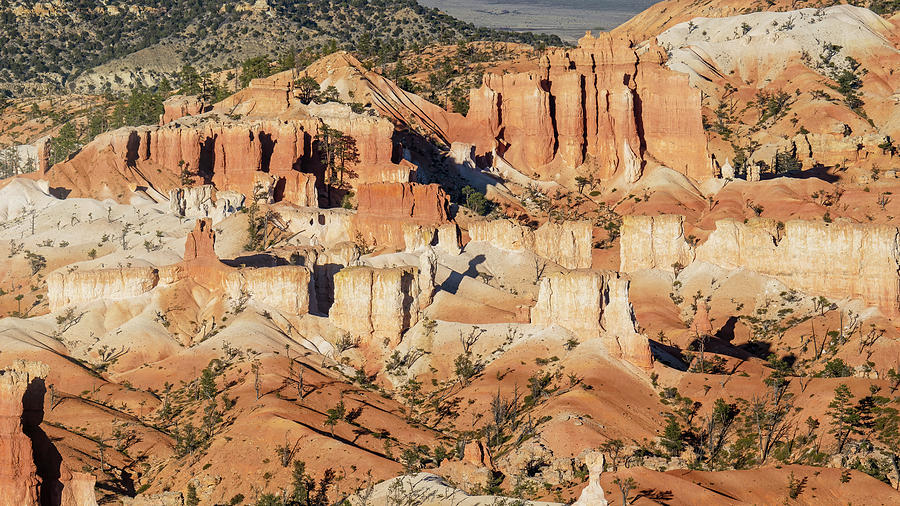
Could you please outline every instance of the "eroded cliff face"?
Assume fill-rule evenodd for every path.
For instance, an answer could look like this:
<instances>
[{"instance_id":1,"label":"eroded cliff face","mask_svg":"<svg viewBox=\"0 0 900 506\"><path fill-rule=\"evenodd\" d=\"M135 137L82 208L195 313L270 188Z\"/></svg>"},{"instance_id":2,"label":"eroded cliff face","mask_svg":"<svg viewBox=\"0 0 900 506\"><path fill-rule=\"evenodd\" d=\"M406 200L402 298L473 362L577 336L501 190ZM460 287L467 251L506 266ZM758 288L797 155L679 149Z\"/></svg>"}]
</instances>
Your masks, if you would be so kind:
<instances>
[{"instance_id":1,"label":"eroded cliff face","mask_svg":"<svg viewBox=\"0 0 900 506\"><path fill-rule=\"evenodd\" d=\"M358 203L357 213L352 219L354 235L358 234L369 244L380 248L413 249L434 243L434 236L438 227L449 224L449 197L439 185L433 184L426 185L415 183L369 183L360 185L357 193Z\"/></svg>"},{"instance_id":2,"label":"eroded cliff face","mask_svg":"<svg viewBox=\"0 0 900 506\"><path fill-rule=\"evenodd\" d=\"M115 268L91 270L55 271L47 277L49 302L52 313L68 306L88 304L98 300L116 300L143 295L162 285L167 286L183 282L190 282L204 287L213 294L236 300L245 295L251 300L291 314L306 314L311 307L310 294L316 292L310 269L304 266L280 266L265 268L232 268L220 262L215 252L215 234L211 219L205 218L197 221L195 228L186 239L184 262L158 268L150 267Z\"/></svg>"},{"instance_id":3,"label":"eroded cliff face","mask_svg":"<svg viewBox=\"0 0 900 506\"><path fill-rule=\"evenodd\" d=\"M402 334L419 320L419 269L412 267L376 268L364 266L344 268L334 276L334 302L329 313L329 318L334 325L348 332L354 337L360 338L361 344L371 352L388 349L384 343L389 343L390 347L396 346Z\"/></svg>"},{"instance_id":4,"label":"eroded cliff face","mask_svg":"<svg viewBox=\"0 0 900 506\"><path fill-rule=\"evenodd\" d=\"M708 179L712 173L702 121L699 91L690 87L687 76L672 72L662 66L666 58L660 48L651 46L640 55L631 42L604 34L596 38L589 34L580 40L578 48L552 51L542 58L537 71L515 74L486 74L481 89L471 91L468 119L480 128L507 161L526 174L536 173L543 179L555 179L561 174L571 176L573 169L589 161L588 171L603 181L622 175L628 183L640 177L644 161L653 159L694 179ZM460 139L478 145L478 151L488 152L484 139Z\"/></svg>"},{"instance_id":5,"label":"eroded cliff face","mask_svg":"<svg viewBox=\"0 0 900 506\"><path fill-rule=\"evenodd\" d=\"M694 254L684 235L683 225L684 217L679 215L658 215L656 216L624 216L621 228L620 251L620 271L626 273L646 269L658 269L672 272L675 264L685 267L693 261Z\"/></svg>"},{"instance_id":6,"label":"eroded cliff face","mask_svg":"<svg viewBox=\"0 0 900 506\"><path fill-rule=\"evenodd\" d=\"M0 371L0 504L9 505L36 506L40 505L40 491L41 481L35 464L31 439L26 435L24 424L28 423L24 418L23 398L33 380L45 378L48 372L47 366L38 362L15 361L11 368Z\"/></svg>"},{"instance_id":7,"label":"eroded cliff face","mask_svg":"<svg viewBox=\"0 0 900 506\"><path fill-rule=\"evenodd\" d=\"M571 331L582 339L602 339L610 354L645 369L652 367L653 362L648 338L637 332L633 309L628 297L629 280L616 273L587 270L575 270L555 273L542 278L537 302L531 311L531 323L543 325L557 324Z\"/></svg>"},{"instance_id":8,"label":"eroded cliff face","mask_svg":"<svg viewBox=\"0 0 900 506\"><path fill-rule=\"evenodd\" d=\"M246 268L230 271L225 279L224 290L228 297L236 301L245 294L254 300L289 314L304 314L308 312L310 305L310 293L315 293L315 287L311 280L310 272L306 267L298 266L279 266L262 268Z\"/></svg>"},{"instance_id":9,"label":"eroded cliff face","mask_svg":"<svg viewBox=\"0 0 900 506\"><path fill-rule=\"evenodd\" d=\"M325 181L324 169L319 161L317 135L324 124L341 130L354 141L356 160L347 163L347 182L352 185L366 181L409 180L410 167L393 163L393 125L386 119L339 112L322 107L323 118L304 114L289 120L257 119L227 119L215 113L184 117L160 126L127 127L101 134L71 159L54 166L48 174L51 185L71 189L71 196L107 197L126 202L135 187L146 188L155 195L168 195L169 190L181 186L181 173L184 168L196 174L195 182L215 185L216 190L234 190L250 198L256 174L263 173L274 178L274 198L303 206L318 206L318 196L313 189Z\"/></svg>"},{"instance_id":10,"label":"eroded cliff face","mask_svg":"<svg viewBox=\"0 0 900 506\"><path fill-rule=\"evenodd\" d=\"M567 221L559 224L547 222L534 230L508 220L485 220L471 223L468 231L471 241L482 241L491 243L496 248L514 251L530 251L559 265L568 269L582 269L591 267L592 257L592 223L587 221Z\"/></svg>"},{"instance_id":11,"label":"eroded cliff face","mask_svg":"<svg viewBox=\"0 0 900 506\"><path fill-rule=\"evenodd\" d=\"M86 270L76 270L72 272L57 271L50 274L47 279L48 295L51 313L72 305L79 305L86 304L99 300L113 300L139 296L152 290L159 283L159 273L157 269L148 267L117 268Z\"/></svg>"},{"instance_id":12,"label":"eroded cliff face","mask_svg":"<svg viewBox=\"0 0 900 506\"><path fill-rule=\"evenodd\" d=\"M730 219L717 221L715 230L704 244L697 247L697 259L729 269L743 268L776 278L789 287L811 294L842 298L858 298L870 305L879 307L887 316L897 316L900 302L900 230L892 226L845 223L830 223L795 220L786 222L782 231L774 221L765 219L752 219L745 223Z\"/></svg>"}]
</instances>

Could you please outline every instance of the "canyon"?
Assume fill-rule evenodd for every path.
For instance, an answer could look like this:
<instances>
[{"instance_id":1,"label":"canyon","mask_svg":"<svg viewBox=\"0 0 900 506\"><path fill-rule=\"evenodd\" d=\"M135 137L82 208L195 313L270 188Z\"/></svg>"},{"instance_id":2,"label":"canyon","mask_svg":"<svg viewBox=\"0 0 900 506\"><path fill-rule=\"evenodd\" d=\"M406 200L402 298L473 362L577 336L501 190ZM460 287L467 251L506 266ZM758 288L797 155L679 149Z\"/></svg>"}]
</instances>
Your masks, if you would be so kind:
<instances>
[{"instance_id":1,"label":"canyon","mask_svg":"<svg viewBox=\"0 0 900 506\"><path fill-rule=\"evenodd\" d=\"M613 31L585 35L574 45L548 47L504 41L432 40L413 49L360 36L351 46L305 47L196 77L148 91L151 120L81 138L108 102L102 97L29 103L13 98L0 127L35 133L15 150L35 154L34 171L0 180L0 505L298 504L611 504L827 503L890 504L898 502L898 353L900 349L900 208L897 160L900 18L871 6L738 5L730 0L666 0ZM63 157L65 130L39 137L35 123L74 103L92 104L67 116L79 138ZM278 10L264 3L237 6L268 17Z\"/></svg>"}]
</instances>

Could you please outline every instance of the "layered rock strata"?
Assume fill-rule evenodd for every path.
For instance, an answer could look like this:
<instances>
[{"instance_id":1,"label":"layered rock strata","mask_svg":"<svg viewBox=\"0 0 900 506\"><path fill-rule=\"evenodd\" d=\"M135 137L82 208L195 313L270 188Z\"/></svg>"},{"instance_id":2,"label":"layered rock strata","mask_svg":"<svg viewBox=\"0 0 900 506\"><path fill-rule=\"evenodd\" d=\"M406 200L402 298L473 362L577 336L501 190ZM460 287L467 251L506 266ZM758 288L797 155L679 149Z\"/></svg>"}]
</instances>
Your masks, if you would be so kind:
<instances>
[{"instance_id":1,"label":"layered rock strata","mask_svg":"<svg viewBox=\"0 0 900 506\"><path fill-rule=\"evenodd\" d=\"M329 314L329 319L338 327L361 339L364 344L373 344L380 347L383 341L395 346L404 332L419 320L419 297L420 293L419 270L414 267L375 268L364 266L344 268L334 276L334 301Z\"/></svg>"},{"instance_id":2,"label":"layered rock strata","mask_svg":"<svg viewBox=\"0 0 900 506\"><path fill-rule=\"evenodd\" d=\"M238 299L245 294L257 302L291 314L304 314L310 310L310 293L315 293L315 286L308 267L294 265L265 268L234 268L221 263L215 253L215 235L210 218L197 220L197 225L186 239L184 262L158 268L150 267L116 268L91 270L57 271L48 276L48 295L51 311L58 311L68 306L86 304L101 300L119 300L142 295L150 292L159 286L170 285L188 280L224 297Z\"/></svg>"},{"instance_id":3,"label":"layered rock strata","mask_svg":"<svg viewBox=\"0 0 900 506\"><path fill-rule=\"evenodd\" d=\"M400 249L417 249L426 245L434 245L436 229L449 224L449 197L439 185L433 184L426 185L415 183L371 183L360 185L357 194L358 204L357 213L353 218L354 235L374 247Z\"/></svg>"}]
</instances>

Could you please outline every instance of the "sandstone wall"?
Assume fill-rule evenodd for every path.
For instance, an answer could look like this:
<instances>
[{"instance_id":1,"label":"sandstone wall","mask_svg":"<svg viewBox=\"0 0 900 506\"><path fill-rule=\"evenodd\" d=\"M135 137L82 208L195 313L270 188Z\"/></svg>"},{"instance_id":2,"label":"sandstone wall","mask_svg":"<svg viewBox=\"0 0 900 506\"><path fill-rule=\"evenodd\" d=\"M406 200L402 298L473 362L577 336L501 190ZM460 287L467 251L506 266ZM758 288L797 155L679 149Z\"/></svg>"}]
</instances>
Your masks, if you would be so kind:
<instances>
[{"instance_id":1,"label":"sandstone wall","mask_svg":"<svg viewBox=\"0 0 900 506\"><path fill-rule=\"evenodd\" d=\"M471 241L482 241L491 243L496 248L514 251L530 251L563 267L570 269L590 268L592 260L592 225L589 221L554 223L546 223L533 231L529 228L507 220L486 220L471 223L468 231Z\"/></svg>"},{"instance_id":2,"label":"sandstone wall","mask_svg":"<svg viewBox=\"0 0 900 506\"><path fill-rule=\"evenodd\" d=\"M435 228L449 222L449 197L439 185L434 184L424 185L416 183L367 183L359 186L357 197L358 202L357 213L353 218L353 235L358 234L371 245L381 248L412 249L434 242Z\"/></svg>"},{"instance_id":3,"label":"sandstone wall","mask_svg":"<svg viewBox=\"0 0 900 506\"><path fill-rule=\"evenodd\" d=\"M621 228L620 249L620 272L631 272L646 269L657 269L673 271L672 265L678 263L685 267L693 261L694 253L684 237L683 224L684 217L679 215L659 215L655 216L624 216Z\"/></svg>"},{"instance_id":4,"label":"sandstone wall","mask_svg":"<svg viewBox=\"0 0 900 506\"><path fill-rule=\"evenodd\" d=\"M148 267L132 267L130 268L115 268L91 270L76 270L72 272L57 271L50 274L47 279L49 304L52 313L70 305L87 304L97 300L108 299L119 299L138 296L148 292L154 288L159 281L159 274L157 269Z\"/></svg>"},{"instance_id":5,"label":"sandstone wall","mask_svg":"<svg viewBox=\"0 0 900 506\"><path fill-rule=\"evenodd\" d=\"M690 87L687 77L664 68L665 52L654 46L639 57L631 41L602 34L598 38L588 35L579 41L579 48L554 50L542 57L537 71L514 74L486 74L481 89L471 91L468 120L494 139L500 154L519 170L527 174L535 172L543 179L554 179L561 169L573 169L587 161L591 162L594 175L605 181L622 173L630 183L640 176L644 160L652 158L694 179L706 179L713 176L708 154L706 136L703 129L699 91ZM484 151L484 142L476 139L479 151Z\"/></svg>"},{"instance_id":6,"label":"sandstone wall","mask_svg":"<svg viewBox=\"0 0 900 506\"><path fill-rule=\"evenodd\" d=\"M46 378L48 371L47 365L34 362L20 361L15 362L11 368L0 371L0 504L7 505L37 506L41 505L40 496L40 480L34 459L31 439L25 433L23 415L23 397L33 380Z\"/></svg>"},{"instance_id":7,"label":"sandstone wall","mask_svg":"<svg viewBox=\"0 0 900 506\"><path fill-rule=\"evenodd\" d=\"M779 231L776 223L770 220L752 219L745 223L730 219L716 222L716 229L704 244L697 248L697 259L729 269L743 268L774 277L794 289L831 298L858 298L870 305L879 307L887 316L897 315L900 296L900 229L891 226L844 223L830 223L793 220L784 224L784 231Z\"/></svg>"},{"instance_id":8,"label":"sandstone wall","mask_svg":"<svg viewBox=\"0 0 900 506\"><path fill-rule=\"evenodd\" d=\"M403 333L418 321L419 289L417 268L376 268L359 266L346 268L334 275L334 302L329 314L329 319L338 327L347 331L353 336L362 338L364 342L378 345L385 340L396 346Z\"/></svg>"},{"instance_id":9,"label":"sandstone wall","mask_svg":"<svg viewBox=\"0 0 900 506\"><path fill-rule=\"evenodd\" d=\"M317 118L286 120L252 119L226 120L216 113L182 118L159 126L126 127L99 135L71 159L53 167L49 174L51 185L72 189L71 196L109 197L121 200L136 185L154 189L164 194L181 185L180 177L183 166L198 174L196 182L212 184L219 190L233 190L249 196L253 188L254 175L260 171L277 178L276 191L278 199L305 206L317 206L317 196L310 190L316 183L308 174L317 175L322 185L324 172L317 154L315 138L323 123ZM366 181L381 181L384 177L409 180L410 167L393 164L393 126L388 120L351 114L326 117L324 123L340 129L355 141L357 160L349 162L346 182L353 185Z\"/></svg>"},{"instance_id":10,"label":"sandstone wall","mask_svg":"<svg viewBox=\"0 0 900 506\"><path fill-rule=\"evenodd\" d=\"M542 325L556 324L571 331L582 339L603 339L608 350L613 356L622 358L639 367L650 368L653 362L647 337L637 332L633 309L628 297L629 280L621 277L616 273L586 270L576 270L551 274L542 278L537 302L531 311L531 323Z\"/></svg>"},{"instance_id":11,"label":"sandstone wall","mask_svg":"<svg viewBox=\"0 0 900 506\"><path fill-rule=\"evenodd\" d=\"M264 268L244 268L230 272L225 280L225 293L233 300L239 298L244 291L254 300L261 304L269 306L286 313L298 315L309 313L310 303L310 293L315 293L315 286L311 279L310 271L306 267L298 266L279 266Z\"/></svg>"}]
</instances>

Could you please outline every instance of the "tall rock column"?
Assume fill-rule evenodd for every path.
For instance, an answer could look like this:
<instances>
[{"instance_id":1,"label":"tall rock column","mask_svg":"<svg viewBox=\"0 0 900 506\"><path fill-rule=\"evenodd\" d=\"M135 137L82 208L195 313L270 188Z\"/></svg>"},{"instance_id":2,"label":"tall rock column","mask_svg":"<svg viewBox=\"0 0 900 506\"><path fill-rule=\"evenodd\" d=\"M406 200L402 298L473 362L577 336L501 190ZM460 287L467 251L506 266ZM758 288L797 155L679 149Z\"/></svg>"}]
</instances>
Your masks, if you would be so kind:
<instances>
[{"instance_id":1,"label":"tall rock column","mask_svg":"<svg viewBox=\"0 0 900 506\"><path fill-rule=\"evenodd\" d=\"M25 432L25 424L30 423L24 413L23 399L32 381L45 378L48 372L47 365L35 362L19 361L15 362L11 368L0 371L0 504L7 505L36 506L40 505L40 480L34 460L32 442Z\"/></svg>"},{"instance_id":2,"label":"tall rock column","mask_svg":"<svg viewBox=\"0 0 900 506\"><path fill-rule=\"evenodd\" d=\"M615 275L607 278L607 290L605 294L605 302L601 323L607 335L615 344L610 351L634 365L646 369L652 368L653 360L647 336L638 333L632 305L629 299L629 280Z\"/></svg>"}]
</instances>

